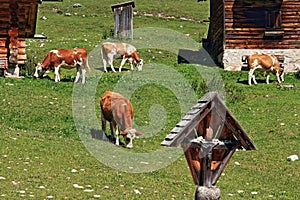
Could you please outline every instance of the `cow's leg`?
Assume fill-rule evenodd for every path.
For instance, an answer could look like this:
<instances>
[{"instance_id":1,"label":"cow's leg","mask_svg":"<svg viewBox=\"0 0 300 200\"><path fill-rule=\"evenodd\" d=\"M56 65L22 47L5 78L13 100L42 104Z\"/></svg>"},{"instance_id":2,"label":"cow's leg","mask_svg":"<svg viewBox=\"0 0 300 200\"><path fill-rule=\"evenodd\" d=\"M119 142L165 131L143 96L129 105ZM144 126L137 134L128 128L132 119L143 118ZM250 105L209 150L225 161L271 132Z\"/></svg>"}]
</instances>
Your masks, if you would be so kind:
<instances>
[{"instance_id":1,"label":"cow's leg","mask_svg":"<svg viewBox=\"0 0 300 200\"><path fill-rule=\"evenodd\" d=\"M250 69L249 73L248 74L248 84L251 85L251 80L253 76L254 70L255 69Z\"/></svg>"},{"instance_id":2,"label":"cow's leg","mask_svg":"<svg viewBox=\"0 0 300 200\"><path fill-rule=\"evenodd\" d=\"M101 110L101 116L102 126L102 130L105 134L106 132L106 121L102 112Z\"/></svg>"},{"instance_id":3,"label":"cow's leg","mask_svg":"<svg viewBox=\"0 0 300 200\"><path fill-rule=\"evenodd\" d=\"M255 77L254 72L257 68L252 68L254 69L250 69L249 73L249 77L251 74L252 79L254 84L257 84ZM251 78L250 80L250 84L248 85L251 85Z\"/></svg>"},{"instance_id":4,"label":"cow's leg","mask_svg":"<svg viewBox=\"0 0 300 200\"><path fill-rule=\"evenodd\" d=\"M113 55L109 55L108 58L109 65L110 65L113 72L116 72L113 65Z\"/></svg>"},{"instance_id":5,"label":"cow's leg","mask_svg":"<svg viewBox=\"0 0 300 200\"><path fill-rule=\"evenodd\" d=\"M60 65L57 66L53 68L55 68L55 82L59 82L60 81L60 77L59 72Z\"/></svg>"},{"instance_id":6,"label":"cow's leg","mask_svg":"<svg viewBox=\"0 0 300 200\"><path fill-rule=\"evenodd\" d=\"M111 121L110 123L111 137L114 138L115 138L114 131L115 127L113 123Z\"/></svg>"},{"instance_id":7,"label":"cow's leg","mask_svg":"<svg viewBox=\"0 0 300 200\"><path fill-rule=\"evenodd\" d=\"M283 74L280 76L277 70L276 75L277 79L278 83L284 82L283 81Z\"/></svg>"},{"instance_id":8,"label":"cow's leg","mask_svg":"<svg viewBox=\"0 0 300 200\"><path fill-rule=\"evenodd\" d=\"M115 129L116 139L116 143L114 144L119 145L119 135L120 137L118 127L116 124Z\"/></svg>"},{"instance_id":9,"label":"cow's leg","mask_svg":"<svg viewBox=\"0 0 300 200\"><path fill-rule=\"evenodd\" d=\"M75 81L75 83L77 83L80 77L81 68L78 66L76 67L77 71Z\"/></svg>"},{"instance_id":10,"label":"cow's leg","mask_svg":"<svg viewBox=\"0 0 300 200\"><path fill-rule=\"evenodd\" d=\"M123 57L123 58L120 65L119 70L120 73L122 69L122 68L125 64L127 60L127 58Z\"/></svg>"},{"instance_id":11,"label":"cow's leg","mask_svg":"<svg viewBox=\"0 0 300 200\"><path fill-rule=\"evenodd\" d=\"M284 71L280 76L281 82L284 82Z\"/></svg>"},{"instance_id":12,"label":"cow's leg","mask_svg":"<svg viewBox=\"0 0 300 200\"><path fill-rule=\"evenodd\" d=\"M135 70L133 68L133 64L134 63L130 62L131 70L131 71Z\"/></svg>"},{"instance_id":13,"label":"cow's leg","mask_svg":"<svg viewBox=\"0 0 300 200\"><path fill-rule=\"evenodd\" d=\"M252 77L254 84L257 84L257 82L255 78L255 75L253 73Z\"/></svg>"},{"instance_id":14,"label":"cow's leg","mask_svg":"<svg viewBox=\"0 0 300 200\"><path fill-rule=\"evenodd\" d=\"M266 83L269 84L270 72L267 72Z\"/></svg>"},{"instance_id":15,"label":"cow's leg","mask_svg":"<svg viewBox=\"0 0 300 200\"><path fill-rule=\"evenodd\" d=\"M104 71L107 72L107 58L103 58L103 63Z\"/></svg>"},{"instance_id":16,"label":"cow's leg","mask_svg":"<svg viewBox=\"0 0 300 200\"><path fill-rule=\"evenodd\" d=\"M130 140L126 147L129 148L133 148L133 138L131 137L129 137Z\"/></svg>"}]
</instances>

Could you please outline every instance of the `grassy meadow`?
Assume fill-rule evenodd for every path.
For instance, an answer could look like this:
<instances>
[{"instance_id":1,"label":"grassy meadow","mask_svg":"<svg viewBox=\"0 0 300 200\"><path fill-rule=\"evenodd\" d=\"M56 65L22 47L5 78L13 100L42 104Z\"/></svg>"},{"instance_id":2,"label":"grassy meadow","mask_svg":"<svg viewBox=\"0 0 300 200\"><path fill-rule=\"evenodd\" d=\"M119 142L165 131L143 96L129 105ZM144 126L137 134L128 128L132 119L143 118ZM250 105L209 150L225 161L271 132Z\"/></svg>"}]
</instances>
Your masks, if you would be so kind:
<instances>
[{"instance_id":1,"label":"grassy meadow","mask_svg":"<svg viewBox=\"0 0 300 200\"><path fill-rule=\"evenodd\" d=\"M299 73L285 75L285 84L294 84L295 88L284 88L279 86L274 75L270 76L270 85L265 84L265 74L257 74L258 85L247 86L247 71L229 72L218 68L189 64L178 64L176 49L190 46L193 50L201 45L201 38L207 36L209 1L199 2L195 0L157 0L153 1L135 0L134 30L135 39L131 42L143 48L138 49L145 62L142 72L130 72L127 64L121 73L102 73L100 60L99 47L103 41L110 40L113 27L113 15L111 5L120 2L115 0L66 0L62 2L43 2L39 7L38 20L36 33L46 35L47 39L43 40L27 39L27 56L30 61L22 71L23 79L0 78L0 188L0 199L181 199L194 199L195 186L181 149L161 147L160 143L192 105L207 92L216 89L222 91L226 105L257 146L258 151L236 151L216 185L221 189L221 199L231 200L250 199L299 199L300 161L290 162L287 157L294 154L300 155L299 107L300 91ZM143 136L134 140L134 149L129 149L91 138L91 132L100 130L101 119L99 109L99 98L107 89L120 92L130 97L135 111L134 126L143 131ZM42 61L48 51L55 48L73 48L86 47L90 54L89 64L91 68L87 75L87 84L74 84L75 70L61 70L61 82L55 84L52 73L49 78L37 79L32 78L33 63ZM83 7L73 8L73 3L80 3ZM44 15L47 19L41 20Z\"/></svg>"}]
</instances>

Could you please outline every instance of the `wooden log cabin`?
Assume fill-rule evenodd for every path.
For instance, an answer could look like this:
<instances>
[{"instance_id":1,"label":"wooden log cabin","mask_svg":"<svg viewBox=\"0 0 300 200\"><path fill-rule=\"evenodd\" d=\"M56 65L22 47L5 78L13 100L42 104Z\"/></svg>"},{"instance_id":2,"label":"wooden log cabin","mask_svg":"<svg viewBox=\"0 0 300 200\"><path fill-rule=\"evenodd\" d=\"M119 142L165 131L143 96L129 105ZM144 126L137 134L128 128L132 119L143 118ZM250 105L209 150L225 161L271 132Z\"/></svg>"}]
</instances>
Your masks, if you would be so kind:
<instances>
[{"instance_id":1,"label":"wooden log cabin","mask_svg":"<svg viewBox=\"0 0 300 200\"><path fill-rule=\"evenodd\" d=\"M249 55L255 53L263 53L276 55L285 68L285 72L291 72L299 70L300 58L300 1L290 0L210 0L210 24L207 38L203 39L203 46L217 63L224 67L225 70L241 70L244 64L243 55Z\"/></svg>"},{"instance_id":2,"label":"wooden log cabin","mask_svg":"<svg viewBox=\"0 0 300 200\"><path fill-rule=\"evenodd\" d=\"M36 25L38 6L42 1L40 0L1 0L0 7L0 75L5 76L7 68L13 68L13 72L14 74L14 69L18 68L18 65L24 65L27 58L25 50L25 38L34 38L35 36Z\"/></svg>"}]
</instances>

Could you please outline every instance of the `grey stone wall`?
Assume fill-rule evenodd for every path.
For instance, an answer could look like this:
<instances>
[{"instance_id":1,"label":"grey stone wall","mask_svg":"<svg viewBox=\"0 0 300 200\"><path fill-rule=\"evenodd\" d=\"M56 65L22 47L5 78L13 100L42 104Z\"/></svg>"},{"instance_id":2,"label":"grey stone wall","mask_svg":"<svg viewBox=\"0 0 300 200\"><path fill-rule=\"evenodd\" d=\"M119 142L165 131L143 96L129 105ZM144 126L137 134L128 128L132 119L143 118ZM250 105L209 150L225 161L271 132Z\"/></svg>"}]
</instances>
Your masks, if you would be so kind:
<instances>
[{"instance_id":1,"label":"grey stone wall","mask_svg":"<svg viewBox=\"0 0 300 200\"><path fill-rule=\"evenodd\" d=\"M273 55L283 55L284 57L284 62L283 64L285 72L295 72L300 70L300 49L226 49L222 55L219 55L218 60L219 60L221 64L223 64L225 70L232 71L240 71L244 65L246 64L242 62L242 57L245 55L250 55L256 53L261 53Z\"/></svg>"}]
</instances>

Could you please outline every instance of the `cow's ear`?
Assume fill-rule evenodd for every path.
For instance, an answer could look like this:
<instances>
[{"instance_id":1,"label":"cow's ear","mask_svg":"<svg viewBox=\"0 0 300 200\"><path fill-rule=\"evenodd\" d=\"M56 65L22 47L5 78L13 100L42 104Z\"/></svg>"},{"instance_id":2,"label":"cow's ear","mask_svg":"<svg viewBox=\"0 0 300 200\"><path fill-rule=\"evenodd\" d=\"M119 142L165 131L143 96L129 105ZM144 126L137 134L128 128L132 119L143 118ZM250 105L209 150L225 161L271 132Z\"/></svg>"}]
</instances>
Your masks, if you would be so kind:
<instances>
[{"instance_id":1,"label":"cow's ear","mask_svg":"<svg viewBox=\"0 0 300 200\"><path fill-rule=\"evenodd\" d=\"M142 134L141 132L137 131L136 130L136 135L139 136L143 135Z\"/></svg>"}]
</instances>

